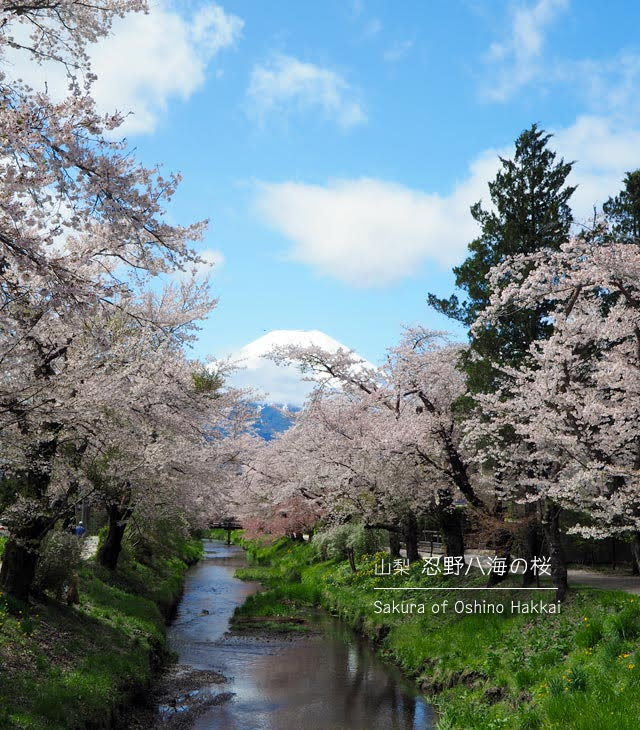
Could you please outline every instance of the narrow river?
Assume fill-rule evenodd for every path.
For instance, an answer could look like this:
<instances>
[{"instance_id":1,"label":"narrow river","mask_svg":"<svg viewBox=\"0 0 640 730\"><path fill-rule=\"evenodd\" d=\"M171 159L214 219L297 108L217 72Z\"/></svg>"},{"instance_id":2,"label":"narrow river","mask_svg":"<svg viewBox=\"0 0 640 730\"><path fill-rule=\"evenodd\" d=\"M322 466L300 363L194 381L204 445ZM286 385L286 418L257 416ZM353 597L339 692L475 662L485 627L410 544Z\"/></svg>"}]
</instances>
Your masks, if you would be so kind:
<instances>
[{"instance_id":1,"label":"narrow river","mask_svg":"<svg viewBox=\"0 0 640 730\"><path fill-rule=\"evenodd\" d=\"M341 623L328 617L319 619L318 632L311 636L287 638L233 635L227 632L234 609L259 588L258 584L243 582L233 577L235 569L246 564L243 551L237 547L206 540L204 557L187 575L184 595L169 633L171 647L178 654L178 664L222 673L229 681L210 688L211 693L233 693L230 698L206 709L191 720L183 717L185 727L201 730L346 730L406 729L427 730L435 726L433 710L395 668L380 661L368 645Z\"/></svg>"}]
</instances>

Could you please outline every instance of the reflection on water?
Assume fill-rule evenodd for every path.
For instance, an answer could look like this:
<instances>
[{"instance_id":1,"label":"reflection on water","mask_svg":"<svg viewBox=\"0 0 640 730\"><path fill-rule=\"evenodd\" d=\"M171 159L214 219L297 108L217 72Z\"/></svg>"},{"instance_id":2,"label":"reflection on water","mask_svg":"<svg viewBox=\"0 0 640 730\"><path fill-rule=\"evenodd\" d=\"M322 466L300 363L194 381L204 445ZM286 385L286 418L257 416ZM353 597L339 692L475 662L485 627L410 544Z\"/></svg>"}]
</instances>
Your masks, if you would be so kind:
<instances>
[{"instance_id":1,"label":"reflection on water","mask_svg":"<svg viewBox=\"0 0 640 730\"><path fill-rule=\"evenodd\" d=\"M195 720L193 727L199 730L326 730L429 729L435 726L433 710L396 669L379 661L366 643L360 640L343 624L328 617L319 618L320 634L311 637L275 639L252 637L225 636L231 614L259 586L232 578L235 568L244 564L244 555L239 548L211 541L205 541L205 559L192 569L187 578L184 597L170 632L170 642L180 661L198 668L217 670L231 679L224 689L236 693L231 701L211 708Z\"/></svg>"}]
</instances>

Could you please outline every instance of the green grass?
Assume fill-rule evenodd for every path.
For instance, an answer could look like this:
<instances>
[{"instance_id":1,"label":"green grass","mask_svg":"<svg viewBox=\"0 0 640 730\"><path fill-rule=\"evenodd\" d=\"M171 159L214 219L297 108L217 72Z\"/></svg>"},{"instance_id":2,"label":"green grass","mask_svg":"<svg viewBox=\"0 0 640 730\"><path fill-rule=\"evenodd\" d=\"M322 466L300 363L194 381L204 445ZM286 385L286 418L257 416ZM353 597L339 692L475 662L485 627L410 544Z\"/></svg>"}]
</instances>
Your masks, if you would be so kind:
<instances>
[{"instance_id":1,"label":"green grass","mask_svg":"<svg viewBox=\"0 0 640 730\"><path fill-rule=\"evenodd\" d=\"M131 547L125 550L118 571L112 574L92 561L85 562L80 569L80 606L69 607L48 598L27 607L0 595L0 727L4 730L30 729L79 730L87 727L105 729L119 726L118 709L148 688L154 672L168 657L165 641L165 620L181 591L183 577L189 563L197 559L201 547L198 541L183 542L177 537L167 541L162 554L140 562Z\"/></svg>"},{"instance_id":2,"label":"green grass","mask_svg":"<svg viewBox=\"0 0 640 730\"><path fill-rule=\"evenodd\" d=\"M510 612L511 600L524 600L525 592L476 593L468 591L394 592L393 599L425 603L428 612L423 615L376 614L374 601L392 599L372 589L379 586L419 586L440 587L484 585L486 578L479 575L464 577L430 577L421 574L422 565L413 566L411 576L376 577L375 565L383 555L363 556L354 575L346 562L318 562L311 545L303 545L282 539L268 546L245 542L251 567L237 571L240 578L263 581L268 590L251 598L241 610L243 615L283 615L303 611L305 606L320 605L372 639L380 655L396 664L422 688L439 708L439 729L487 730L510 728L521 730L625 730L638 727L640 712L640 599L625 593L585 588L573 591L558 615L527 615ZM501 595L505 614L460 615L450 611L442 615L432 615L430 605L445 599L498 602ZM531 594L535 600L552 601L550 594Z\"/></svg>"},{"instance_id":3,"label":"green grass","mask_svg":"<svg viewBox=\"0 0 640 730\"><path fill-rule=\"evenodd\" d=\"M226 543L227 537L227 530L220 528L212 528L203 532L203 537L209 539L224 540ZM243 530L231 530L231 540L232 544L241 544L244 532Z\"/></svg>"}]
</instances>

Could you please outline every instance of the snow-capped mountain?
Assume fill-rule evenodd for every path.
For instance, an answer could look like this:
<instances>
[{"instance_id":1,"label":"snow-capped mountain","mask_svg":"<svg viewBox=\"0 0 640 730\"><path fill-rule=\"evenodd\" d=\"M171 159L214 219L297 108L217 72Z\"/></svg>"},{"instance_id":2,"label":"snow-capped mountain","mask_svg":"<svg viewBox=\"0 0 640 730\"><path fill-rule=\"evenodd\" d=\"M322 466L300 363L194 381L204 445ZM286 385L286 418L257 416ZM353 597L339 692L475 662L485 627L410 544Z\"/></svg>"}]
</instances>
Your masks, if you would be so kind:
<instances>
[{"instance_id":1,"label":"snow-capped mountain","mask_svg":"<svg viewBox=\"0 0 640 730\"><path fill-rule=\"evenodd\" d=\"M288 404L299 407L314 386L310 383L303 380L296 366L279 366L264 357L276 347L289 345L316 346L333 353L341 349L348 351L352 349L323 332L316 330L274 330L249 343L231 355L231 359L237 362L243 368L231 378L232 384L241 387L251 387L261 392L263 402L274 404ZM363 360L363 364L368 366L371 364Z\"/></svg>"},{"instance_id":2,"label":"snow-capped mountain","mask_svg":"<svg viewBox=\"0 0 640 730\"><path fill-rule=\"evenodd\" d=\"M293 345L308 346L314 345L331 352L336 352L339 348L348 351L351 349L319 330L274 330L247 344L239 351L239 355L246 359L248 367L250 362L255 363L276 347Z\"/></svg>"}]
</instances>

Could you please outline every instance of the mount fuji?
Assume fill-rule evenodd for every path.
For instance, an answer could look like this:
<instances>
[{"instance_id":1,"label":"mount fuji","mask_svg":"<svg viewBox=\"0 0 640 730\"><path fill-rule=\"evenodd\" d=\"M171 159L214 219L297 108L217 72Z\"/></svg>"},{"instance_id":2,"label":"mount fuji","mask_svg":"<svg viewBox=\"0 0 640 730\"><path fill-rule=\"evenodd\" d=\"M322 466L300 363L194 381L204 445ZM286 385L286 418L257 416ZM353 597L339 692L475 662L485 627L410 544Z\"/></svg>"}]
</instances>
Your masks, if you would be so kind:
<instances>
[{"instance_id":1,"label":"mount fuji","mask_svg":"<svg viewBox=\"0 0 640 730\"><path fill-rule=\"evenodd\" d=\"M260 399L263 403L291 406L296 409L300 407L313 388L313 383L305 382L297 368L292 365L277 365L265 357L274 347L290 345L317 346L334 353L340 349L347 351L351 349L323 332L316 330L274 330L249 343L231 355L231 360L237 363L242 368L229 379L231 384L238 387L249 387L258 391ZM363 361L363 365L374 367L355 353Z\"/></svg>"}]
</instances>

